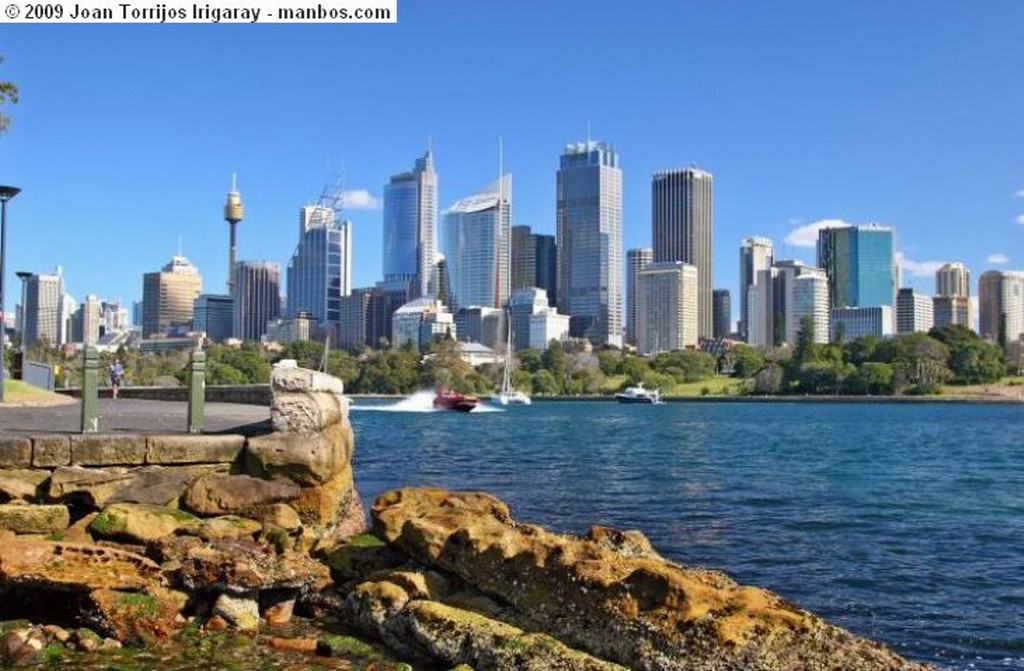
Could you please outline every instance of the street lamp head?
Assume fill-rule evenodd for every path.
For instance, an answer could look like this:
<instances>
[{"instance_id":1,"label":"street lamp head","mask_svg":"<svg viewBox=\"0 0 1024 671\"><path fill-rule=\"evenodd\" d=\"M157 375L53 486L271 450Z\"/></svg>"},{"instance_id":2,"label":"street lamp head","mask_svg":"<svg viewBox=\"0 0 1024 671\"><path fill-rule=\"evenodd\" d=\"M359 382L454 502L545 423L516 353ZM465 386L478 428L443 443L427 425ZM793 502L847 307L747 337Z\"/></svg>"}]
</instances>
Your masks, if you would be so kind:
<instances>
[{"instance_id":1,"label":"street lamp head","mask_svg":"<svg viewBox=\"0 0 1024 671\"><path fill-rule=\"evenodd\" d=\"M27 271L16 271L16 276L23 281L31 277L34 273Z\"/></svg>"},{"instance_id":2,"label":"street lamp head","mask_svg":"<svg viewBox=\"0 0 1024 671\"><path fill-rule=\"evenodd\" d=\"M21 190L20 188L11 186L4 186L0 185L0 202L7 202L18 194Z\"/></svg>"}]
</instances>

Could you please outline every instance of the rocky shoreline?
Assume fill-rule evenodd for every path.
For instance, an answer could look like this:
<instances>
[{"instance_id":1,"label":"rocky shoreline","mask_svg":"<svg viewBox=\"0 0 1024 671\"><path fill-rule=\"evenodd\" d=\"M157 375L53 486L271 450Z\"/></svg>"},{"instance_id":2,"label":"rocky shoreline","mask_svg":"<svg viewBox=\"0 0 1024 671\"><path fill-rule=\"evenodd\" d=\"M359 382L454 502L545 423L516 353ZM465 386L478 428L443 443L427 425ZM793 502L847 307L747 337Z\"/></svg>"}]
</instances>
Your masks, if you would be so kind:
<instances>
[{"instance_id":1,"label":"rocky shoreline","mask_svg":"<svg viewBox=\"0 0 1024 671\"><path fill-rule=\"evenodd\" d=\"M214 464L208 454L174 448L182 459L175 465L109 466L136 453L115 440L93 448L107 455L86 466L74 449L65 465L45 440L30 443L27 469L24 454L0 461L0 617L26 623L0 630L0 665L30 665L57 658L65 651L92 651L127 646L149 649L175 643L183 633L202 636L225 631L249 632L256 640L297 655L347 657L352 645L324 636L286 636L274 634L297 614L334 621L388 651L394 660L373 662L372 668L636 670L913 670L929 668L903 659L884 647L838 628L760 588L739 585L721 573L677 565L660 557L641 532L596 527L577 538L516 521L505 504L487 493L408 488L383 493L373 505L369 532L350 466L354 442L341 382L327 375L280 365L272 375L271 433L235 439Z\"/></svg>"}]
</instances>

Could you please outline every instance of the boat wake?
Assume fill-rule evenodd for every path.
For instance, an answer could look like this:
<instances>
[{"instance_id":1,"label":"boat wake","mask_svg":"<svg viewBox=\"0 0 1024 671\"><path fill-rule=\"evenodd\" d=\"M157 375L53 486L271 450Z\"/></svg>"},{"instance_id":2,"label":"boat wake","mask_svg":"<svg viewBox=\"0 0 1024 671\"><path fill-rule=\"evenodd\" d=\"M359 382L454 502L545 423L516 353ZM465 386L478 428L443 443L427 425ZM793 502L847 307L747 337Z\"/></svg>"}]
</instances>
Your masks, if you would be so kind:
<instances>
[{"instance_id":1,"label":"boat wake","mask_svg":"<svg viewBox=\"0 0 1024 671\"><path fill-rule=\"evenodd\" d=\"M365 405L361 404L349 406L353 410L364 411L418 413L443 412L447 411L433 407L433 403L436 393L428 390L416 392L393 403ZM485 403L481 402L469 412L474 414L496 412L503 412L503 410Z\"/></svg>"}]
</instances>

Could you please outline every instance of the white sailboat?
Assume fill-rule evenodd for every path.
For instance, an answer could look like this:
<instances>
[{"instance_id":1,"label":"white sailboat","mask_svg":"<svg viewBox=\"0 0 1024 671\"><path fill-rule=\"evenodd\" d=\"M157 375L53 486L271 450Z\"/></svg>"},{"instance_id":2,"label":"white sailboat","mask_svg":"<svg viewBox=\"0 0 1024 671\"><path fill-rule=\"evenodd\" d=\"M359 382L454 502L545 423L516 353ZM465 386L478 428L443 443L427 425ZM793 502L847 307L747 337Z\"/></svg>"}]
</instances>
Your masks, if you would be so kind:
<instances>
[{"instance_id":1,"label":"white sailboat","mask_svg":"<svg viewBox=\"0 0 1024 671\"><path fill-rule=\"evenodd\" d=\"M532 401L526 394L513 388L511 382L512 341L511 334L511 325L510 322L507 326L508 335L503 374L502 387L499 393L492 395L491 400L496 403L504 406L511 405L530 405Z\"/></svg>"}]
</instances>

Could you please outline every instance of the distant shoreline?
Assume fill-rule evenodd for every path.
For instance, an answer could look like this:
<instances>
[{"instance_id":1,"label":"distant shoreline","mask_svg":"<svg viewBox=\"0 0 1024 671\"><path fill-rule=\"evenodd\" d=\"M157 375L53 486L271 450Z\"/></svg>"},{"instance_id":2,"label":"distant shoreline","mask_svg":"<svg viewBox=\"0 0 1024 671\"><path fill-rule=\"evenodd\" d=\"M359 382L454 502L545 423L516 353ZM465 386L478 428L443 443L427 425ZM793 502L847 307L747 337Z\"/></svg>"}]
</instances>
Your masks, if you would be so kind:
<instances>
[{"instance_id":1,"label":"distant shoreline","mask_svg":"<svg viewBox=\"0 0 1024 671\"><path fill-rule=\"evenodd\" d=\"M993 395L961 396L944 395L922 396L873 396L843 395L835 396L813 395L802 396L792 395L750 395L744 396L706 395L704 396L663 396L664 403L783 403L842 404L1017 404L1024 403L1024 397L1017 397ZM548 396L532 396L533 401L537 403L554 402L616 402L614 395L572 395ZM347 394L352 400L396 400L408 397L408 394Z\"/></svg>"}]
</instances>

